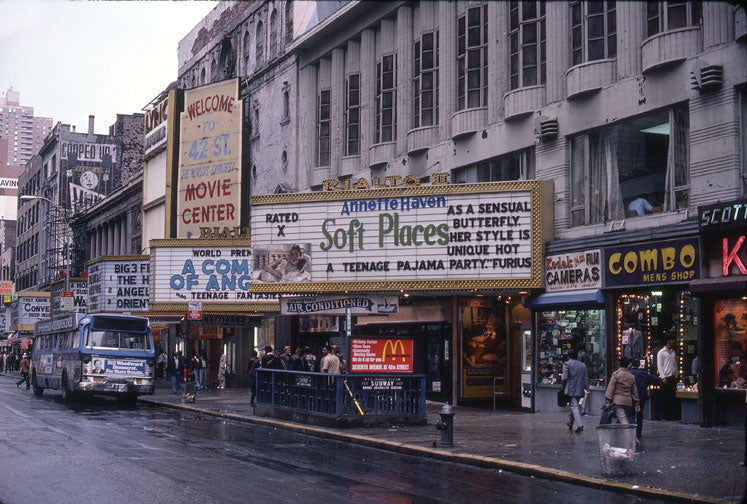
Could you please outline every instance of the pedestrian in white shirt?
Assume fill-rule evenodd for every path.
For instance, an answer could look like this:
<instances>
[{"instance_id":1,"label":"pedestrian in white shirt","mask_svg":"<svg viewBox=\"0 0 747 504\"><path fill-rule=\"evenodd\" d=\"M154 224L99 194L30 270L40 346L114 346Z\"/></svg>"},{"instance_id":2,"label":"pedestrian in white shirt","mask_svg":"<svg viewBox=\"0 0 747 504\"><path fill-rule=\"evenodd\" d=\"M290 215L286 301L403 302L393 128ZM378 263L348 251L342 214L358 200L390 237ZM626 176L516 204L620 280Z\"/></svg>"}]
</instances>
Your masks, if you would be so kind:
<instances>
[{"instance_id":1,"label":"pedestrian in white shirt","mask_svg":"<svg viewBox=\"0 0 747 504\"><path fill-rule=\"evenodd\" d=\"M676 340L672 337L668 337L665 345L657 354L657 369L662 384L660 393L661 397L662 415L662 420L676 420L678 416L676 409L676 355L674 347Z\"/></svg>"}]
</instances>

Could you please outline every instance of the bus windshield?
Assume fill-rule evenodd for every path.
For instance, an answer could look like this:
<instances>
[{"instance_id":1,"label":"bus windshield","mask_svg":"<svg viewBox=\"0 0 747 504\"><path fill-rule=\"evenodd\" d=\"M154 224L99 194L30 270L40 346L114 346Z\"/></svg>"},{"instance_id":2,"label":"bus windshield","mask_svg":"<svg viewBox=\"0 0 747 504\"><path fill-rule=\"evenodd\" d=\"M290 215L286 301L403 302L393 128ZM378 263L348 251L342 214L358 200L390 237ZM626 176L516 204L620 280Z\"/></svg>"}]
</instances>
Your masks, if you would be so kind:
<instances>
[{"instance_id":1,"label":"bus windshield","mask_svg":"<svg viewBox=\"0 0 747 504\"><path fill-rule=\"evenodd\" d=\"M97 347L98 348L121 349L126 350L151 350L150 340L147 333L143 333L139 334L130 332L125 332L105 330L93 330L88 328L86 332L86 347L91 348Z\"/></svg>"}]
</instances>

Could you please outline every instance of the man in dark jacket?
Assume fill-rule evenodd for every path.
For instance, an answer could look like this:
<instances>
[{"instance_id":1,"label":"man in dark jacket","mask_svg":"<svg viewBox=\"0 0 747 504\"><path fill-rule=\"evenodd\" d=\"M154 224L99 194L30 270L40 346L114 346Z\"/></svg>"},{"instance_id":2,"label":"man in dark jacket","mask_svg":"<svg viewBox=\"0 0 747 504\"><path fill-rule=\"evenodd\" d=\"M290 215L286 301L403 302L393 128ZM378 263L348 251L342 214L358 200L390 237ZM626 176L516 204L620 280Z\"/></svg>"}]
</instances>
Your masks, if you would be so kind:
<instances>
[{"instance_id":1,"label":"man in dark jacket","mask_svg":"<svg viewBox=\"0 0 747 504\"><path fill-rule=\"evenodd\" d=\"M639 400L640 408L636 413L636 422L637 426L636 431L636 435L639 442L642 435L643 413L643 409L648 398L647 391L649 384L657 384L659 381L655 375L648 373L645 370L638 367L638 363L633 362L629 371L634 376Z\"/></svg>"},{"instance_id":2,"label":"man in dark jacket","mask_svg":"<svg viewBox=\"0 0 747 504\"><path fill-rule=\"evenodd\" d=\"M579 399L584 396L585 391L589 389L587 370L586 366L582 363L576 360L577 354L575 350L568 351L569 360L564 363L562 369L562 386L565 394L570 397L570 406L571 410L567 424L569 429L572 431L575 423L577 427L575 431L577 434L583 432L583 426L578 405Z\"/></svg>"},{"instance_id":3,"label":"man in dark jacket","mask_svg":"<svg viewBox=\"0 0 747 504\"><path fill-rule=\"evenodd\" d=\"M174 351L171 356L168 360L167 367L167 375L171 377L172 387L172 391L174 394L178 393L178 388L180 383L184 368L184 363L183 358Z\"/></svg>"},{"instance_id":4,"label":"man in dark jacket","mask_svg":"<svg viewBox=\"0 0 747 504\"><path fill-rule=\"evenodd\" d=\"M281 357L274 355L272 347L268 345L264 348L265 354L261 360L261 367L265 369L276 369L281 370L285 369L284 363Z\"/></svg>"}]
</instances>

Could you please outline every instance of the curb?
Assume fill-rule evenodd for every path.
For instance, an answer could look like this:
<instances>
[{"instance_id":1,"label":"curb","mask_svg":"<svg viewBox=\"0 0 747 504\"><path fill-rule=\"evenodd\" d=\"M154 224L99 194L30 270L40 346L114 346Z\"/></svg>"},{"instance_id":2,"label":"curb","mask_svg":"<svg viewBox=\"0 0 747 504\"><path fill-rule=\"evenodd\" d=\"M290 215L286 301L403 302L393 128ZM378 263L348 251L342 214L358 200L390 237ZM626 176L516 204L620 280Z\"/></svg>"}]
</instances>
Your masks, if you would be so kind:
<instances>
[{"instance_id":1,"label":"curb","mask_svg":"<svg viewBox=\"0 0 747 504\"><path fill-rule=\"evenodd\" d=\"M644 486L618 482L537 465L484 456L456 453L404 443L382 440L354 434L345 433L329 429L258 417L250 417L180 404L164 403L140 396L137 400L151 405L198 413L209 416L265 426L279 428L311 436L348 442L394 452L483 468L504 470L514 473L616 492L623 492L641 497L656 498L671 501L704 504L728 504L732 501Z\"/></svg>"}]
</instances>

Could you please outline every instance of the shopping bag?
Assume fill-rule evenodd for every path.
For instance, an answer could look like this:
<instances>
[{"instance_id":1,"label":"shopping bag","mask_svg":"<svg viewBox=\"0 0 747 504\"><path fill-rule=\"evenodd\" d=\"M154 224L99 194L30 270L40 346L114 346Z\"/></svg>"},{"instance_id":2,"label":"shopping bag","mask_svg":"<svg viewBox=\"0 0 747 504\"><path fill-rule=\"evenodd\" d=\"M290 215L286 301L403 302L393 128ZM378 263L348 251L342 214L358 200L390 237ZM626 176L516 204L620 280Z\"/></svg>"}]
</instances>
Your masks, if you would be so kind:
<instances>
[{"instance_id":1,"label":"shopping bag","mask_svg":"<svg viewBox=\"0 0 747 504\"><path fill-rule=\"evenodd\" d=\"M590 393L590 391L585 389L584 396L579 399L579 407L580 413L583 417L584 414L585 416L588 411L588 401Z\"/></svg>"},{"instance_id":2,"label":"shopping bag","mask_svg":"<svg viewBox=\"0 0 747 504\"><path fill-rule=\"evenodd\" d=\"M606 425L612 423L613 417L614 405L612 404L606 409L602 408L602 413L600 419L599 425Z\"/></svg>"},{"instance_id":3,"label":"shopping bag","mask_svg":"<svg viewBox=\"0 0 747 504\"><path fill-rule=\"evenodd\" d=\"M557 403L559 407L564 407L568 405L570 401L570 400L569 396L565 394L563 389L562 388L558 390L558 392Z\"/></svg>"}]
</instances>

